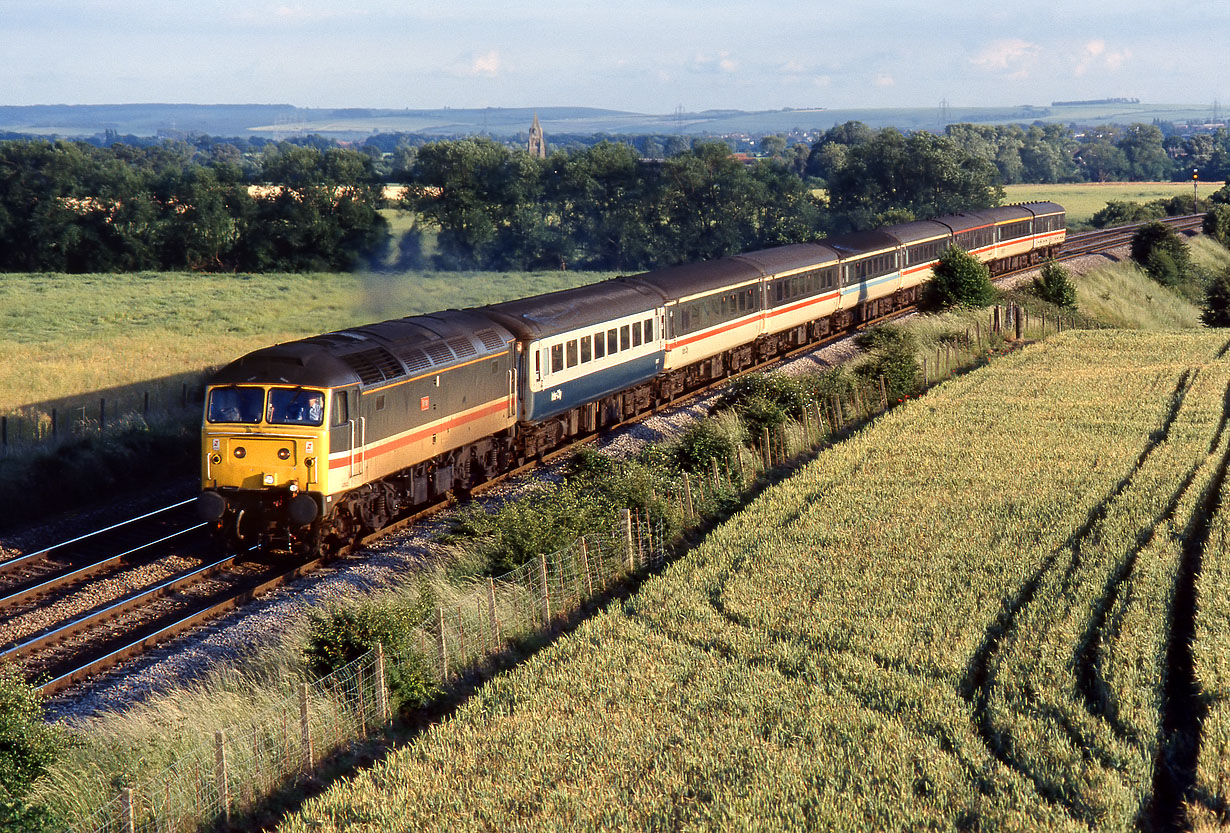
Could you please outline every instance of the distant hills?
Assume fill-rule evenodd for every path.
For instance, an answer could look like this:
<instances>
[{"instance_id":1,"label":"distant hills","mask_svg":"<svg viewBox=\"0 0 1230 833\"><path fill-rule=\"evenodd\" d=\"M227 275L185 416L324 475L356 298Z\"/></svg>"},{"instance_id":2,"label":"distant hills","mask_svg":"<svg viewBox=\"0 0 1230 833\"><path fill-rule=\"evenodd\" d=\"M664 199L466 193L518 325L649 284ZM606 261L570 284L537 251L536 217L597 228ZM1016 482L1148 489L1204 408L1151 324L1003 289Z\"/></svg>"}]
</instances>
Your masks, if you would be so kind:
<instances>
[{"instance_id":1,"label":"distant hills","mask_svg":"<svg viewBox=\"0 0 1230 833\"><path fill-rule=\"evenodd\" d=\"M358 139L376 133L414 133L438 137L483 133L506 137L525 133L536 113L547 135L635 134L746 135L822 130L853 119L875 127L894 126L903 130L941 130L946 123L1053 123L1085 125L1163 121L1195 126L1206 123L1213 117L1208 106L1140 103L1126 98L1095 101L995 107L789 109L766 111L716 110L655 115L587 107L442 109L302 108L287 104L206 105L151 103L103 105L0 106L0 132L40 136L87 137L113 131L118 135L175 136L198 134L279 138L314 133L340 139Z\"/></svg>"}]
</instances>

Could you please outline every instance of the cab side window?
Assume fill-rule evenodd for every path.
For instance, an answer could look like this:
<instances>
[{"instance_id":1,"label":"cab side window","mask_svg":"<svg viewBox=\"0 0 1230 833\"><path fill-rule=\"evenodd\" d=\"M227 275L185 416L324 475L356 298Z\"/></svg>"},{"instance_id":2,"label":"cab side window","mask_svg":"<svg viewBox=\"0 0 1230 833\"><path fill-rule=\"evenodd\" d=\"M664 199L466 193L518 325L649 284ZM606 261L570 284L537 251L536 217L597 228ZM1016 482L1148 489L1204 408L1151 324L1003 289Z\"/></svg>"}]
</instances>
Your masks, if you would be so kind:
<instances>
[{"instance_id":1,"label":"cab side window","mask_svg":"<svg viewBox=\"0 0 1230 833\"><path fill-rule=\"evenodd\" d=\"M348 410L348 397L346 391L336 391L333 396L332 421L332 425L336 426L345 424L349 421Z\"/></svg>"}]
</instances>

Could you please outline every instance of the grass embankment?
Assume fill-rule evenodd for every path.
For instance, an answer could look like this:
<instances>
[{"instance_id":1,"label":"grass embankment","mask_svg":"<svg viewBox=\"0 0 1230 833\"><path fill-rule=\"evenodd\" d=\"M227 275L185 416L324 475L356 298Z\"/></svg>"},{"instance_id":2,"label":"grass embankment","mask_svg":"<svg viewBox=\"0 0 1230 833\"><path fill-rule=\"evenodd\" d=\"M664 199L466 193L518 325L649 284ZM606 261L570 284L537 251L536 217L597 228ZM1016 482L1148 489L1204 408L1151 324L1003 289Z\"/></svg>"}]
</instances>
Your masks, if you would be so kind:
<instances>
[{"instance_id":1,"label":"grass embankment","mask_svg":"<svg viewBox=\"0 0 1230 833\"><path fill-rule=\"evenodd\" d=\"M1147 202L1158 199L1170 199L1177 196L1193 197L1192 181L1175 182L1120 182L1098 183L1032 184L1008 185L1004 187L1006 203L1038 201L1053 201L1065 206L1068 223L1080 227L1087 227L1093 215L1104 207L1108 201ZM1219 182L1200 182L1198 186L1200 198L1206 199L1225 183Z\"/></svg>"},{"instance_id":2,"label":"grass embankment","mask_svg":"<svg viewBox=\"0 0 1230 833\"><path fill-rule=\"evenodd\" d=\"M0 376L0 414L21 407L186 373L199 373L267 344L393 317L482 304L588 283L607 277L605 273L565 272L519 273L415 273L227 275L164 273L97 275L0 274Z\"/></svg>"},{"instance_id":3,"label":"grass embankment","mask_svg":"<svg viewBox=\"0 0 1230 833\"><path fill-rule=\"evenodd\" d=\"M1222 472L1227 438L1221 429L1230 362L1220 357L1224 335L1078 332L1027 349L896 410L765 494L637 594L482 690L451 719L343 787L313 800L281 830L559 828L686 826L903 829L931 825L1121 829L1139 822L1151 795L1164 699L1169 610L1181 555L1178 535L1202 509L1203 490Z\"/></svg>"}]
</instances>

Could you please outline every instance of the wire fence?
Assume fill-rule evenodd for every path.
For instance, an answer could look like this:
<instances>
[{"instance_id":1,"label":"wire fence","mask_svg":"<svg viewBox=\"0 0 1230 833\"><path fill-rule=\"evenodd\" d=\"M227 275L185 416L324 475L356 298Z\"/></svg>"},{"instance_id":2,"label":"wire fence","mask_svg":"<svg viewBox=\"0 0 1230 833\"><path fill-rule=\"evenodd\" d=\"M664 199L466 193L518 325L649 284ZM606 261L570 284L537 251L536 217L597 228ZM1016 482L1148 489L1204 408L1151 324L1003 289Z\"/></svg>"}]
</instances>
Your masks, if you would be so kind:
<instances>
[{"instance_id":1,"label":"wire fence","mask_svg":"<svg viewBox=\"0 0 1230 833\"><path fill-rule=\"evenodd\" d=\"M95 397L59 400L55 402L21 408L0 415L0 457L19 454L82 436L106 434L121 431L133 426L159 420L198 416L203 400L203 385L198 381L163 380L117 390Z\"/></svg>"},{"instance_id":2,"label":"wire fence","mask_svg":"<svg viewBox=\"0 0 1230 833\"><path fill-rule=\"evenodd\" d=\"M392 719L387 673L399 662L422 668L424 659L439 685L446 687L518 642L548 634L590 601L605 595L631 576L660 568L667 558L660 524L653 523L647 514L623 510L618 528L607 534L587 536L550 555L544 555L503 576L474 583L417 626L417 635L405 653L387 655L381 646L323 678L300 685L296 694L250 719L203 737L170 767L125 789L110 803L71 828L78 833L174 833L225 828L256 811L273 794L302 778L313 778L325 761L385 732Z\"/></svg>"}]
</instances>

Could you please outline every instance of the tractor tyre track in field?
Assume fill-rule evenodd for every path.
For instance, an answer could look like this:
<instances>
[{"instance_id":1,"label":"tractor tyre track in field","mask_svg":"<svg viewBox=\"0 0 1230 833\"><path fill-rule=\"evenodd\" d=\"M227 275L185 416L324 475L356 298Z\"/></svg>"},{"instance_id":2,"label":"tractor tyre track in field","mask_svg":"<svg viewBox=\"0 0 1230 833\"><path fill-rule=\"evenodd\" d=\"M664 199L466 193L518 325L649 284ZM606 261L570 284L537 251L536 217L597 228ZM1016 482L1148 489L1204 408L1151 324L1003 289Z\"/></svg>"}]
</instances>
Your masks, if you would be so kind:
<instances>
[{"instance_id":1,"label":"tractor tyre track in field","mask_svg":"<svg viewBox=\"0 0 1230 833\"><path fill-rule=\"evenodd\" d=\"M1116 702L1101 672L1103 635L1107 630L1108 615L1115 607L1121 592L1129 583L1140 555L1157 534L1159 528L1173 518L1182 499L1194 482L1200 467L1196 465L1189 470L1179 485L1172 493L1162 513L1138 531L1134 545L1130 551L1109 574L1100 595L1093 604L1092 614L1074 652L1073 665L1076 672L1077 686L1087 713L1093 718L1106 721L1118 737L1139 747L1141 740L1137 732L1120 721ZM1109 632L1116 635L1119 629L1115 625Z\"/></svg>"},{"instance_id":2,"label":"tractor tyre track in field","mask_svg":"<svg viewBox=\"0 0 1230 833\"><path fill-rule=\"evenodd\" d=\"M1201 572L1203 553L1210 536L1211 520L1222 501L1230 459L1230 448L1226 448L1216 474L1206 489L1184 532L1182 552L1170 614L1169 640L1166 649L1164 693L1159 751L1155 762L1151 821L1153 830L1183 830L1191 828L1183 803L1199 801L1210 806L1213 802L1196 794L1196 768L1201 746L1201 725L1208 712L1195 671L1193 652L1197 606L1197 582ZM1209 806L1211 810L1221 813L1225 808ZM1229 396L1226 411L1230 413Z\"/></svg>"},{"instance_id":3,"label":"tractor tyre track in field","mask_svg":"<svg viewBox=\"0 0 1230 833\"><path fill-rule=\"evenodd\" d=\"M1057 550L1047 557L1011 597L1005 599L996 618L986 629L983 639L968 665L966 674L959 687L959 693L971 706L978 733L989 753L1003 765L1028 780L1043 799L1062 808L1075 820L1088 824L1096 822L1096 808L1074 807L1064 786L1047 779L1013 751L1017 747L1011 731L995 724L989 708L999 662L1000 649L1005 639L1015 634L1021 611L1033 602L1046 576L1058 563L1063 552L1071 553L1060 584L1069 587L1080 565L1082 543L1091 540L1107 517L1113 502L1126 491L1152 454L1167 438L1197 373L1189 368L1182 374L1171 393L1169 405L1160 425L1151 433L1131 469L1089 512L1084 522ZM1100 749L1064 716L1037 703L1041 716L1051 718L1072 744L1101 763L1113 763L1113 755Z\"/></svg>"}]
</instances>

